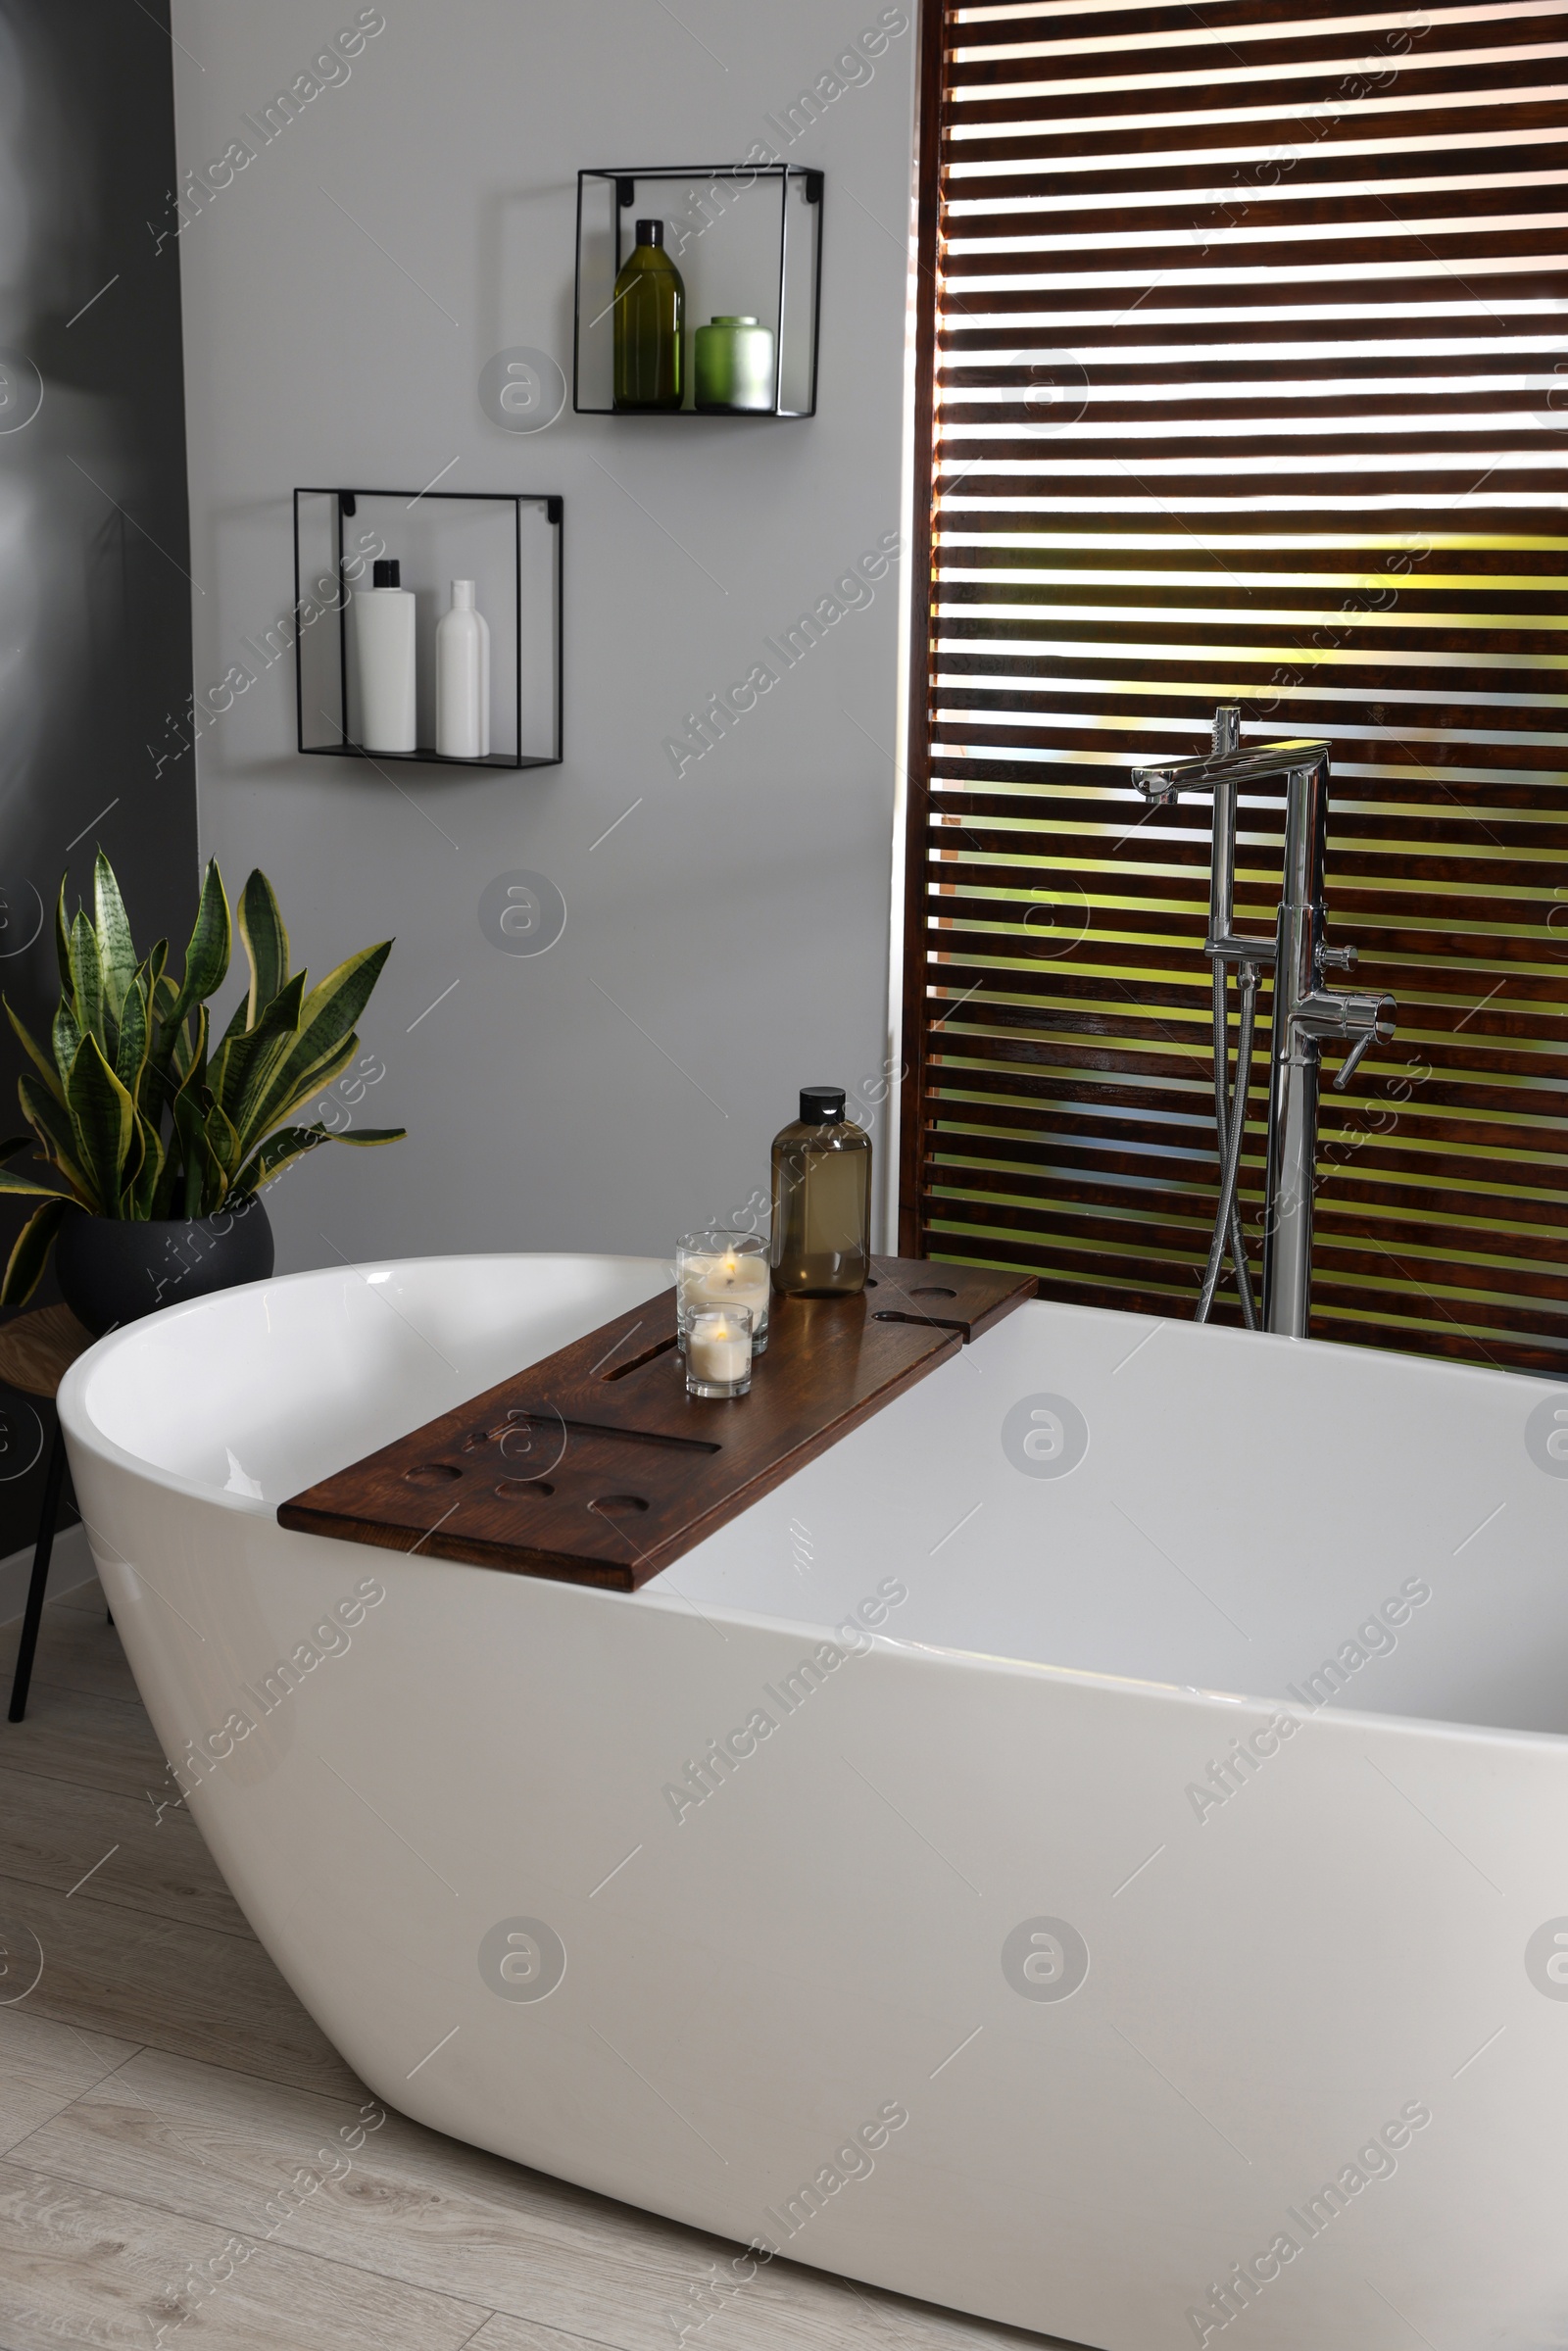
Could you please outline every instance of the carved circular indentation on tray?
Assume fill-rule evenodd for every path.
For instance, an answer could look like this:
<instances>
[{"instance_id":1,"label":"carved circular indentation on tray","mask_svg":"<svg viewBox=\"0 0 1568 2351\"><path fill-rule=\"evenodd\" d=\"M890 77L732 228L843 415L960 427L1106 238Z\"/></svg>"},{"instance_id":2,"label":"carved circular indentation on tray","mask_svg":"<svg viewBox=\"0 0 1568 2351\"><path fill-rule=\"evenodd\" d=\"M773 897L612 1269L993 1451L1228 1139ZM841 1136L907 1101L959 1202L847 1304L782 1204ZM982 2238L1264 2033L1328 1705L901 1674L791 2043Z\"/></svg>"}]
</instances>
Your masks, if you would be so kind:
<instances>
[{"instance_id":1,"label":"carved circular indentation on tray","mask_svg":"<svg viewBox=\"0 0 1568 2351\"><path fill-rule=\"evenodd\" d=\"M911 1296L918 1298L956 1298L957 1293L954 1289L938 1286L929 1286L913 1290Z\"/></svg>"},{"instance_id":2,"label":"carved circular indentation on tray","mask_svg":"<svg viewBox=\"0 0 1568 2351\"><path fill-rule=\"evenodd\" d=\"M600 1496L589 1502L588 1507L598 1514L612 1520L645 1513L651 1505L644 1497L622 1494Z\"/></svg>"},{"instance_id":3,"label":"carved circular indentation on tray","mask_svg":"<svg viewBox=\"0 0 1568 2351\"><path fill-rule=\"evenodd\" d=\"M465 1474L459 1466L443 1463L425 1463L404 1472L405 1483L423 1488L441 1488L459 1479Z\"/></svg>"},{"instance_id":4,"label":"carved circular indentation on tray","mask_svg":"<svg viewBox=\"0 0 1568 2351\"><path fill-rule=\"evenodd\" d=\"M467 1455L484 1449L494 1442L489 1431L476 1431L469 1434L463 1442L462 1450Z\"/></svg>"},{"instance_id":5,"label":"carved circular indentation on tray","mask_svg":"<svg viewBox=\"0 0 1568 2351\"><path fill-rule=\"evenodd\" d=\"M542 1479L504 1479L493 1490L498 1497L509 1500L551 1496L555 1490L552 1484Z\"/></svg>"}]
</instances>

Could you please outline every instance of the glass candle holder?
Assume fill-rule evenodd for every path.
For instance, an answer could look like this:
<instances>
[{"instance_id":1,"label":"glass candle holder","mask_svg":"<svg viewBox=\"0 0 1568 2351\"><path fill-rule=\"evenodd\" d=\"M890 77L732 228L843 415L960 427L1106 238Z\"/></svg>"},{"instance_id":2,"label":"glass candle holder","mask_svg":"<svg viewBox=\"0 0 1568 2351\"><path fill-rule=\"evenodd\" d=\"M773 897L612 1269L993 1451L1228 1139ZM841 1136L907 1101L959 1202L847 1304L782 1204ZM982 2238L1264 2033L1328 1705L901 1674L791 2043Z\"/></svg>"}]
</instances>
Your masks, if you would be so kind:
<instances>
[{"instance_id":1,"label":"glass candle holder","mask_svg":"<svg viewBox=\"0 0 1568 2351\"><path fill-rule=\"evenodd\" d=\"M775 407L774 334L754 316L721 315L696 329L693 339L695 370L695 406L700 412L724 414L772 413Z\"/></svg>"},{"instance_id":2,"label":"glass candle holder","mask_svg":"<svg viewBox=\"0 0 1568 2351\"><path fill-rule=\"evenodd\" d=\"M701 1305L693 1311L687 1333L686 1355L687 1395L706 1399L722 1399L744 1396L751 1388L753 1345L752 1314L746 1305Z\"/></svg>"},{"instance_id":3,"label":"glass candle holder","mask_svg":"<svg viewBox=\"0 0 1568 2351\"><path fill-rule=\"evenodd\" d=\"M685 1351L687 1330L692 1313L705 1304L741 1304L750 1308L754 1355L766 1350L771 1284L768 1245L760 1235L721 1230L684 1236L677 1245L676 1267L677 1310L681 1351Z\"/></svg>"}]
</instances>

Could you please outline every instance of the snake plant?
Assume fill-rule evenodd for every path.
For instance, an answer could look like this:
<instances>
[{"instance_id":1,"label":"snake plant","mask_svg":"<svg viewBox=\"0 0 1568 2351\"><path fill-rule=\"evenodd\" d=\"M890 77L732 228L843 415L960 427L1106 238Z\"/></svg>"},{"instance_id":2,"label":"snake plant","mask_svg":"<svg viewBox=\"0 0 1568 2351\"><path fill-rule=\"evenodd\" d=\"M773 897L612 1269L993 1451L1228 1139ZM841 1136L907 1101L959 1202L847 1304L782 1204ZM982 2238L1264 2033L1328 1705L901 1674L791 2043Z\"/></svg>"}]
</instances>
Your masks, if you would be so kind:
<instances>
[{"instance_id":1,"label":"snake plant","mask_svg":"<svg viewBox=\"0 0 1568 2351\"><path fill-rule=\"evenodd\" d=\"M93 920L82 908L68 920L63 879L54 923L62 995L45 1051L7 1001L5 1012L30 1065L18 1080L22 1111L33 1132L0 1144L0 1193L39 1201L15 1244L0 1288L0 1305L20 1305L32 1296L63 1219L75 1211L113 1219L198 1218L246 1200L294 1161L328 1140L363 1146L398 1140L402 1128L335 1133L320 1123L289 1124L294 1113L334 1080L358 1051L356 1027L391 947L389 940L352 955L311 990L306 972L290 973L288 938L271 884L253 870L238 901L237 926L250 964L250 984L216 1047L210 1045L208 1002L228 974L231 950L230 908L217 861L207 864L196 920L178 981L167 969L167 940L140 960L111 862L100 851L95 864ZM32 1181L6 1164L31 1146L68 1189Z\"/></svg>"}]
</instances>

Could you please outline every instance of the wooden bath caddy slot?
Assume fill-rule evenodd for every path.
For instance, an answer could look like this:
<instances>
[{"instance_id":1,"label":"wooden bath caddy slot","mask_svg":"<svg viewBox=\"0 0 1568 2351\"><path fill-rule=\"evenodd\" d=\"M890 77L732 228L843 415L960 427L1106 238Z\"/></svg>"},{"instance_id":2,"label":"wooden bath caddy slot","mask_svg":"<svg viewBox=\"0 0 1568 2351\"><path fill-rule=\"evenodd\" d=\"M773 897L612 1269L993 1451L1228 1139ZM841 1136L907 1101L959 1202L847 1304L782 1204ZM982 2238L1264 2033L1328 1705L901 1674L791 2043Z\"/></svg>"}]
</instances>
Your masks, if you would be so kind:
<instances>
[{"instance_id":1,"label":"wooden bath caddy slot","mask_svg":"<svg viewBox=\"0 0 1568 2351\"><path fill-rule=\"evenodd\" d=\"M1034 1280L963 1266L878 1257L864 1294L847 1300L773 1299L769 1340L747 1396L719 1401L688 1398L670 1289L534 1366L283 1503L276 1518L289 1529L527 1574L628 1591L637 1589L1034 1294Z\"/></svg>"}]
</instances>

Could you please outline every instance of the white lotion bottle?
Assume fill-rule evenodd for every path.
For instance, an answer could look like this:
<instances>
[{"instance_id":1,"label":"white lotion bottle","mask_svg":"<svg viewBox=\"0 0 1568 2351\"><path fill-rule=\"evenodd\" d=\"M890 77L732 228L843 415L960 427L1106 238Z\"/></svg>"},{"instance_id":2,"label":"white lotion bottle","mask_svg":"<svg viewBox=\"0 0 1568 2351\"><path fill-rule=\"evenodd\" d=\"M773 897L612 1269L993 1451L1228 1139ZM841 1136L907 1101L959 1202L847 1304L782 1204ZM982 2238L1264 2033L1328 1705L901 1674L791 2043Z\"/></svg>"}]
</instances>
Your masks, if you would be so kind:
<instances>
[{"instance_id":1,"label":"white lotion bottle","mask_svg":"<svg viewBox=\"0 0 1568 2351\"><path fill-rule=\"evenodd\" d=\"M436 749L441 757L473 760L490 755L490 640L487 622L475 607L475 582L461 579L452 581L452 607L438 623L436 635Z\"/></svg>"},{"instance_id":2,"label":"white lotion bottle","mask_svg":"<svg viewBox=\"0 0 1568 2351\"><path fill-rule=\"evenodd\" d=\"M416 747L416 596L401 587L399 561L382 559L374 562L372 587L356 591L353 603L361 706L361 747L372 753L414 753Z\"/></svg>"}]
</instances>

